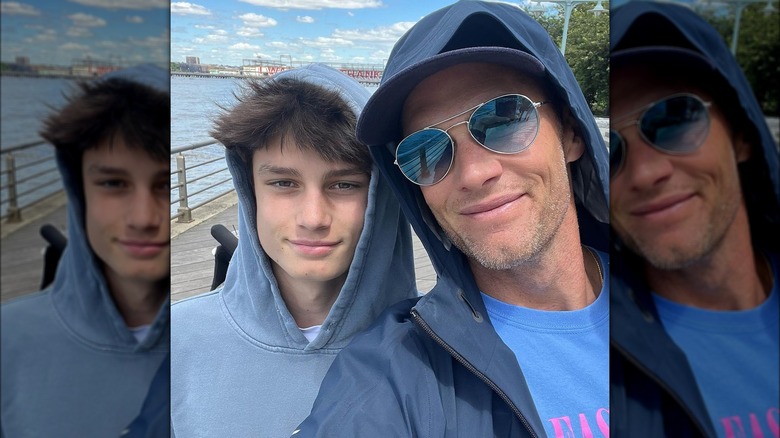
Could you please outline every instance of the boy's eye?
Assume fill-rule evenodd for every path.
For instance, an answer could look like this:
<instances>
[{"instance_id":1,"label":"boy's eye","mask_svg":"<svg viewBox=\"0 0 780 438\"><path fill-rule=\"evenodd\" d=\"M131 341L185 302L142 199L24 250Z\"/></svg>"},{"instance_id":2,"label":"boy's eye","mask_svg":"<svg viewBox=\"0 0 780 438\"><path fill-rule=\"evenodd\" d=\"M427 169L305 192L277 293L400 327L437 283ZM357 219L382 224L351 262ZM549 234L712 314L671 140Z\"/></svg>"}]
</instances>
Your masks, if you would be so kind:
<instances>
[{"instance_id":1,"label":"boy's eye","mask_svg":"<svg viewBox=\"0 0 780 438\"><path fill-rule=\"evenodd\" d=\"M269 185L277 187L287 188L292 187L294 185L292 181L284 180L280 180L282 181L273 181L269 183Z\"/></svg>"},{"instance_id":2,"label":"boy's eye","mask_svg":"<svg viewBox=\"0 0 780 438\"><path fill-rule=\"evenodd\" d=\"M122 188L126 187L127 185L125 181L117 179L112 179L110 180L105 180L99 181L98 180L97 185L102 187L111 189Z\"/></svg>"},{"instance_id":3,"label":"boy's eye","mask_svg":"<svg viewBox=\"0 0 780 438\"><path fill-rule=\"evenodd\" d=\"M338 182L340 183L336 183L333 187L337 189L344 190L346 190L356 188L360 186L356 184L348 182Z\"/></svg>"}]
</instances>

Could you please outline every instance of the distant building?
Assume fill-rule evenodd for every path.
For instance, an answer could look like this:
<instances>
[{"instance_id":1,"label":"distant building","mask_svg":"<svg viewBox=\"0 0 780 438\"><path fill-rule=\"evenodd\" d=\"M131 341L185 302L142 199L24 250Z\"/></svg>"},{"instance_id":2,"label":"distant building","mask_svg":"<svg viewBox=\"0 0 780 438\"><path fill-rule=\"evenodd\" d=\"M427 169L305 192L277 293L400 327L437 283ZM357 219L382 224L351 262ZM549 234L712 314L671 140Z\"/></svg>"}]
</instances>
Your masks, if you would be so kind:
<instances>
[{"instance_id":1,"label":"distant building","mask_svg":"<svg viewBox=\"0 0 780 438\"><path fill-rule=\"evenodd\" d=\"M186 63L188 64L192 64L199 65L200 63L199 57L193 56L187 56L186 59Z\"/></svg>"},{"instance_id":2,"label":"distant building","mask_svg":"<svg viewBox=\"0 0 780 438\"><path fill-rule=\"evenodd\" d=\"M29 57L25 56L16 56L15 59L15 64L19 65L20 66L30 66L30 62Z\"/></svg>"}]
</instances>

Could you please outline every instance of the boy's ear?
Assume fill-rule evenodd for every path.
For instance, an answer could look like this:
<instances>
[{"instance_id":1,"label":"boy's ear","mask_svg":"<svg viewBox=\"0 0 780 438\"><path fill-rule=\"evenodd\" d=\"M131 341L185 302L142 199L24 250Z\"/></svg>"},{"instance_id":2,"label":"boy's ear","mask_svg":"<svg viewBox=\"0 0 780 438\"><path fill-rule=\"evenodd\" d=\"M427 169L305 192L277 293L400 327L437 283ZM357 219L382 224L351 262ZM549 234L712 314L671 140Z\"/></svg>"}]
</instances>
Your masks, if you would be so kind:
<instances>
[{"instance_id":1,"label":"boy's ear","mask_svg":"<svg viewBox=\"0 0 780 438\"><path fill-rule=\"evenodd\" d=\"M577 160L583 155L585 147L583 139L579 132L578 123L571 112L570 108L564 109L562 124L562 143L565 159L568 164Z\"/></svg>"}]
</instances>

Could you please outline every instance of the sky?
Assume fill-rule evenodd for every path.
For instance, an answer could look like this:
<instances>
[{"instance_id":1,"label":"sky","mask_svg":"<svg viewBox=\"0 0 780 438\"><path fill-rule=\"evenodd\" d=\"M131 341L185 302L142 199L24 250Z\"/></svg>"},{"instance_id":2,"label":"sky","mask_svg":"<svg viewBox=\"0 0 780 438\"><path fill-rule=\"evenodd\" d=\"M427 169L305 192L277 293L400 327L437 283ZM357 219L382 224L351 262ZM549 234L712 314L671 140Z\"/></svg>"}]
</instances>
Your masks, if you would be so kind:
<instances>
[{"instance_id":1,"label":"sky","mask_svg":"<svg viewBox=\"0 0 780 438\"><path fill-rule=\"evenodd\" d=\"M171 61L184 62L186 56L198 56L202 64L241 66L244 59L259 58L279 62L297 61L306 62L314 61L355 64L384 64L394 44L418 19L450 3L454 0L194 0L190 2L171 2Z\"/></svg>"},{"instance_id":2,"label":"sky","mask_svg":"<svg viewBox=\"0 0 780 438\"><path fill-rule=\"evenodd\" d=\"M195 0L191 2L160 0L23 0L19 1L2 1L2 61L12 62L16 56L27 56L33 64L70 65L74 59L81 59L87 56L126 65L146 61L165 65L168 61L184 62L187 56L197 56L203 64L242 66L246 58L282 62L296 61L305 62L317 61L350 64L384 64L395 42L418 20L433 11L449 4L455 0ZM610 5L614 7L628 0L613 0ZM527 4L529 0L504 3ZM706 0L681 0L691 2Z\"/></svg>"},{"instance_id":3,"label":"sky","mask_svg":"<svg viewBox=\"0 0 780 438\"><path fill-rule=\"evenodd\" d=\"M167 66L170 58L169 46L170 2L166 0L22 0L0 2L0 15L2 27L2 62L13 62L16 56L27 56L32 64L71 65L74 59L83 59L88 56L93 59L109 61L119 65L134 65L145 61Z\"/></svg>"}]
</instances>

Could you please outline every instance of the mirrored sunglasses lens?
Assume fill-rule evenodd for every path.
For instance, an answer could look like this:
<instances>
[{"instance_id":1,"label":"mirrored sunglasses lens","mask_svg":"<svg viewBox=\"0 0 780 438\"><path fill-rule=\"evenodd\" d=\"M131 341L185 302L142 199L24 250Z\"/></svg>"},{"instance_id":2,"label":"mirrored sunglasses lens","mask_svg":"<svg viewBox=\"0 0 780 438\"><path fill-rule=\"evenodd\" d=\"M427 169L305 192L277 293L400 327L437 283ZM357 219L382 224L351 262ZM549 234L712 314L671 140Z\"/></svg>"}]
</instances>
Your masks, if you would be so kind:
<instances>
[{"instance_id":1,"label":"mirrored sunglasses lens","mask_svg":"<svg viewBox=\"0 0 780 438\"><path fill-rule=\"evenodd\" d=\"M538 113L533 103L528 98L518 95L510 95L496 98L484 104L474 112L469 121L469 129L476 140L488 149L501 153L515 153L523 150L530 146L538 133Z\"/></svg>"},{"instance_id":2,"label":"mirrored sunglasses lens","mask_svg":"<svg viewBox=\"0 0 780 438\"><path fill-rule=\"evenodd\" d=\"M700 146L707 137L709 130L709 117L707 109L703 102L691 96L676 96L658 103L652 107L645 113L640 121L640 129L648 141L658 147L670 153L682 153L691 152Z\"/></svg>"},{"instance_id":3,"label":"mirrored sunglasses lens","mask_svg":"<svg viewBox=\"0 0 780 438\"><path fill-rule=\"evenodd\" d=\"M618 173L622 165L624 152L624 145L622 137L615 131L609 131L609 143L610 165L610 175L613 176Z\"/></svg>"},{"instance_id":4,"label":"mirrored sunglasses lens","mask_svg":"<svg viewBox=\"0 0 780 438\"><path fill-rule=\"evenodd\" d=\"M431 185L440 181L447 174L452 162L452 144L450 138L444 131L437 129L427 129L417 132L404 139L399 145L396 152L398 165L403 173L412 181L420 185Z\"/></svg>"}]
</instances>

